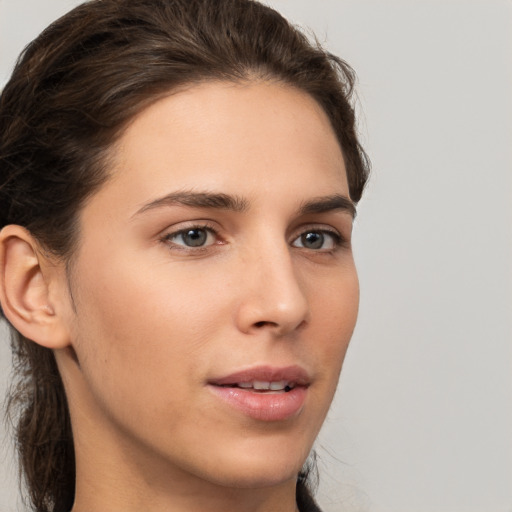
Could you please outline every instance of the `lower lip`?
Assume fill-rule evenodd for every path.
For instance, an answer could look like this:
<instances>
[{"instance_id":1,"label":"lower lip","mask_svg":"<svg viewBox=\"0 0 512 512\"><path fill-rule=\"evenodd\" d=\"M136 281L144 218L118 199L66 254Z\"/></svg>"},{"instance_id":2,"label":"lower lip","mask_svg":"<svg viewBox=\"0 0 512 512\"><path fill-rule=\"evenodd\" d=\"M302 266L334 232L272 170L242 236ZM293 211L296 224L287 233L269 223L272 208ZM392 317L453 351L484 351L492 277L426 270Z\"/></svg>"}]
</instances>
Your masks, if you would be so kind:
<instances>
[{"instance_id":1,"label":"lower lip","mask_svg":"<svg viewBox=\"0 0 512 512\"><path fill-rule=\"evenodd\" d=\"M293 417L299 414L303 407L307 392L307 388L303 386L298 386L287 392L276 393L262 392L233 387L228 387L209 385L209 389L228 404L237 409L246 415L256 420L271 422L274 421L282 421Z\"/></svg>"}]
</instances>

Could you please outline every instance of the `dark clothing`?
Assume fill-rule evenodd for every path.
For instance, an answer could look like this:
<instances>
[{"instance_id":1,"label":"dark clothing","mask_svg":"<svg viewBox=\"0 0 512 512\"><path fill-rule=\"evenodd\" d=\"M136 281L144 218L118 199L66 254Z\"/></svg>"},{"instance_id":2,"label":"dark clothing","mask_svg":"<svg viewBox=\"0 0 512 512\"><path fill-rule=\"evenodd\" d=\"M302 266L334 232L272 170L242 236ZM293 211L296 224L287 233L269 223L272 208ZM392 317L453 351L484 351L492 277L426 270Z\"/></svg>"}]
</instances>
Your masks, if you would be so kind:
<instances>
[{"instance_id":1,"label":"dark clothing","mask_svg":"<svg viewBox=\"0 0 512 512\"><path fill-rule=\"evenodd\" d=\"M299 482L296 489L296 499L298 508L300 512L321 512L313 497L308 488L303 482Z\"/></svg>"},{"instance_id":2,"label":"dark clothing","mask_svg":"<svg viewBox=\"0 0 512 512\"><path fill-rule=\"evenodd\" d=\"M299 511L302 512L322 512L321 510L314 501L311 501L309 504L305 505L299 505Z\"/></svg>"}]
</instances>

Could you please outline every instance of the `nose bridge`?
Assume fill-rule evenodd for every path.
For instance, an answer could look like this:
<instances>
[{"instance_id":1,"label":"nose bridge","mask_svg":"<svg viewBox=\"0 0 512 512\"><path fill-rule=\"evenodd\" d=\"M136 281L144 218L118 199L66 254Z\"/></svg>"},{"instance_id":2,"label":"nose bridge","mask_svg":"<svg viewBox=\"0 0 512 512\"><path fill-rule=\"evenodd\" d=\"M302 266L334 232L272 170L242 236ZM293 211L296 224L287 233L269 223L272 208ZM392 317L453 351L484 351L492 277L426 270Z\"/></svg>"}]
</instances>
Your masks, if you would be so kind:
<instances>
[{"instance_id":1,"label":"nose bridge","mask_svg":"<svg viewBox=\"0 0 512 512\"><path fill-rule=\"evenodd\" d=\"M289 248L285 240L278 240L274 238L253 248L245 255L243 269L244 275L241 282L243 288L239 314L240 327L245 331L258 330L265 328L281 335L294 330L307 321L309 312L309 305Z\"/></svg>"}]
</instances>

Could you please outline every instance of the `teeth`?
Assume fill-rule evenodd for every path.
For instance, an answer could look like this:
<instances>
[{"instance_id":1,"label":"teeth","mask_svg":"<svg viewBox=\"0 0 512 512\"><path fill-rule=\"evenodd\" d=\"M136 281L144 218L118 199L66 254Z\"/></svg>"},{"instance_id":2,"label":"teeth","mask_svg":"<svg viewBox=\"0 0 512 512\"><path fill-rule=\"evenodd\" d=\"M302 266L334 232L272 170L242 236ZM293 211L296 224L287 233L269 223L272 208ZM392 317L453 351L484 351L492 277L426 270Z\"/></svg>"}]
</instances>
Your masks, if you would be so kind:
<instances>
[{"instance_id":1,"label":"teeth","mask_svg":"<svg viewBox=\"0 0 512 512\"><path fill-rule=\"evenodd\" d=\"M264 390L277 391L288 390L292 389L296 384L290 382L282 380L284 381L273 381L275 382L263 381L241 382L236 384L240 388L247 389Z\"/></svg>"},{"instance_id":2,"label":"teeth","mask_svg":"<svg viewBox=\"0 0 512 512\"><path fill-rule=\"evenodd\" d=\"M288 384L286 381L277 381L279 382L274 382L270 383L270 389L273 390L282 390L286 388Z\"/></svg>"},{"instance_id":3,"label":"teeth","mask_svg":"<svg viewBox=\"0 0 512 512\"><path fill-rule=\"evenodd\" d=\"M269 390L270 388L271 383L267 381L253 381L253 388L257 390Z\"/></svg>"}]
</instances>

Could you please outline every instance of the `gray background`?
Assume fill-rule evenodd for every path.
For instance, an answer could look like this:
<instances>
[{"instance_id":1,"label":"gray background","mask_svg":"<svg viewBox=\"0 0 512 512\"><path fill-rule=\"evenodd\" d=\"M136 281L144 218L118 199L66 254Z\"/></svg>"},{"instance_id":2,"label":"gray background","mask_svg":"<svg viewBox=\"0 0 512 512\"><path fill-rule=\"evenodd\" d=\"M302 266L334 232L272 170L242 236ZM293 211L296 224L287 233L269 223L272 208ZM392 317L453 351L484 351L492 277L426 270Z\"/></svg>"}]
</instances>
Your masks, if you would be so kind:
<instances>
[{"instance_id":1,"label":"gray background","mask_svg":"<svg viewBox=\"0 0 512 512\"><path fill-rule=\"evenodd\" d=\"M346 360L337 397L317 446L321 477L320 500L326 512L512 512L512 98L512 2L503 0L276 0L271 3L298 24L313 29L329 49L345 58L358 72L362 139L372 158L374 173L356 222L355 244L362 291L360 319ZM70 0L0 0L0 84L6 80L18 51L49 22L78 2ZM0 511L16 511L17 488L7 439L0 469ZM8 380L9 358L6 335L0 332L1 392Z\"/></svg>"}]
</instances>

